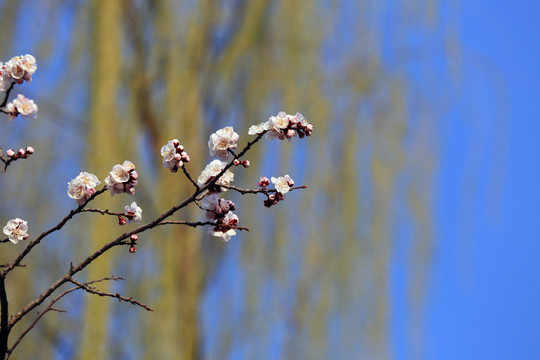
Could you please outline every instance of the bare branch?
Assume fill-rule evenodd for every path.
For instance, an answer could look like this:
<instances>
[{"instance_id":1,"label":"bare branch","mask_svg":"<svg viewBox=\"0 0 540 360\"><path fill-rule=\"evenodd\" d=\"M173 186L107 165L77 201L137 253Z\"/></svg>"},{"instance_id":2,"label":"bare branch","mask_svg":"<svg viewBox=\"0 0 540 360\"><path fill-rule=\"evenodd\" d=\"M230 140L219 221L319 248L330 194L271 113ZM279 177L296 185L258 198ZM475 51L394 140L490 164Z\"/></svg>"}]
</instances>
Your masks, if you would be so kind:
<instances>
[{"instance_id":1,"label":"bare branch","mask_svg":"<svg viewBox=\"0 0 540 360\"><path fill-rule=\"evenodd\" d=\"M122 296L118 293L110 293L104 292L93 287L86 285L88 284L81 283L71 278L69 281L78 286L87 292L96 295L104 297L109 297L116 298L120 301L124 301L143 308L148 311L154 311L153 309L146 305L133 299L134 298L129 298Z\"/></svg>"},{"instance_id":2,"label":"bare branch","mask_svg":"<svg viewBox=\"0 0 540 360\"><path fill-rule=\"evenodd\" d=\"M6 90L4 98L2 102L1 104L0 102L0 108L4 108L6 105L8 101L10 94L14 87L15 83L16 82L12 81L9 88Z\"/></svg>"},{"instance_id":3,"label":"bare branch","mask_svg":"<svg viewBox=\"0 0 540 360\"><path fill-rule=\"evenodd\" d=\"M9 322L9 315L8 302L7 295L5 287L5 277L1 275L0 280L0 335L0 358L4 359L8 346L8 338L12 327Z\"/></svg>"},{"instance_id":4,"label":"bare branch","mask_svg":"<svg viewBox=\"0 0 540 360\"><path fill-rule=\"evenodd\" d=\"M233 190L238 192L242 194L252 194L262 193L264 194L275 193L278 191L275 189L260 188L258 189L245 189L234 186L228 185L220 185L221 187ZM289 191L308 188L308 185L301 185L303 186L290 187Z\"/></svg>"},{"instance_id":5,"label":"bare branch","mask_svg":"<svg viewBox=\"0 0 540 360\"><path fill-rule=\"evenodd\" d=\"M190 182L194 185L196 189L199 189L199 185L193 179L187 170L185 166L185 164L183 164L182 167L181 166L183 172Z\"/></svg>"},{"instance_id":6,"label":"bare branch","mask_svg":"<svg viewBox=\"0 0 540 360\"><path fill-rule=\"evenodd\" d=\"M157 225L184 225L193 227L202 226L217 226L218 224L214 222L209 221L203 222L198 222L178 221L163 221ZM228 225L228 228L233 229L235 229L243 231L251 231L248 229L249 228L230 225Z\"/></svg>"},{"instance_id":7,"label":"bare branch","mask_svg":"<svg viewBox=\"0 0 540 360\"><path fill-rule=\"evenodd\" d=\"M91 281L78 285L63 292L53 299L42 312L38 312L37 316L31 324L23 331L15 342L7 351L7 359L22 340L35 326L43 316L47 313L51 311L60 312L67 312L64 310L53 308L54 304L62 298L68 294L84 287L79 285L87 286L95 283L112 280L116 281L124 279L121 277L106 277L100 279Z\"/></svg>"}]
</instances>

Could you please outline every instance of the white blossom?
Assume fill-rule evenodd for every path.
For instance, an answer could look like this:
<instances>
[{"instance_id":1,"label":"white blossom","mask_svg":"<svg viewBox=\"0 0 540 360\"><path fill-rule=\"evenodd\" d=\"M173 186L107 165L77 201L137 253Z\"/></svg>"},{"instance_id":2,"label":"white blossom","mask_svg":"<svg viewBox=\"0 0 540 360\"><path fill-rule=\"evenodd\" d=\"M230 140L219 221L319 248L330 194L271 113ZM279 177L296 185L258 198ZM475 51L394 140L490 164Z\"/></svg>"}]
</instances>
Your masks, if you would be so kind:
<instances>
[{"instance_id":1,"label":"white blossom","mask_svg":"<svg viewBox=\"0 0 540 360\"><path fill-rule=\"evenodd\" d=\"M209 163L202 172L198 179L198 185L202 187L213 177L219 174L227 164L227 163L216 159ZM216 183L218 185L229 185L234 179L234 174L228 169L220 178ZM227 189L223 189L224 192Z\"/></svg>"},{"instance_id":2,"label":"white blossom","mask_svg":"<svg viewBox=\"0 0 540 360\"><path fill-rule=\"evenodd\" d=\"M81 172L76 178L71 180L68 184L68 190L67 192L69 197L76 200L79 205L80 205L87 201L95 192L95 187L101 183L95 175L85 172Z\"/></svg>"},{"instance_id":3,"label":"white blossom","mask_svg":"<svg viewBox=\"0 0 540 360\"><path fill-rule=\"evenodd\" d=\"M171 169L175 167L179 164L177 160L175 158L176 153L176 148L174 144L174 140L170 140L166 145L162 146L161 150L161 154L163 157L163 167Z\"/></svg>"},{"instance_id":4,"label":"white blossom","mask_svg":"<svg viewBox=\"0 0 540 360\"><path fill-rule=\"evenodd\" d=\"M271 180L274 185L274 186L278 192L282 194L286 194L294 184L294 182L290 177L289 175L284 175L286 176L276 178L271 176Z\"/></svg>"},{"instance_id":5,"label":"white blossom","mask_svg":"<svg viewBox=\"0 0 540 360\"><path fill-rule=\"evenodd\" d=\"M214 132L216 133L211 134L208 144L211 156L218 156L220 159L225 160L229 157L228 149L235 149L237 146L237 142L240 136L234 131L233 127L229 126Z\"/></svg>"},{"instance_id":6,"label":"white blossom","mask_svg":"<svg viewBox=\"0 0 540 360\"><path fill-rule=\"evenodd\" d=\"M279 112L277 116L271 116L269 119L269 123L270 127L274 129L277 133L283 129L287 128L289 124L289 115L282 111L280 112Z\"/></svg>"},{"instance_id":7,"label":"white blossom","mask_svg":"<svg viewBox=\"0 0 540 360\"><path fill-rule=\"evenodd\" d=\"M269 122L267 121L268 122L263 122L259 124L250 126L250 127L248 130L248 135L256 135L260 134L265 131L269 130L270 128Z\"/></svg>"},{"instance_id":8,"label":"white blossom","mask_svg":"<svg viewBox=\"0 0 540 360\"><path fill-rule=\"evenodd\" d=\"M216 208L219 204L219 198L217 193L211 193L203 198L201 201L201 207L205 210L212 211L216 209Z\"/></svg>"},{"instance_id":9,"label":"white blossom","mask_svg":"<svg viewBox=\"0 0 540 360\"><path fill-rule=\"evenodd\" d=\"M222 238L220 239L225 242L229 241L232 236L236 235L235 227L238 222L238 216L231 211L229 211L224 218L220 220L219 224L214 228L209 229L209 233L214 236Z\"/></svg>"},{"instance_id":10,"label":"white blossom","mask_svg":"<svg viewBox=\"0 0 540 360\"><path fill-rule=\"evenodd\" d=\"M128 223L134 222L134 223L138 224L141 222L142 218L142 209L138 206L136 202L132 202L131 206L126 205L125 208L124 214L125 214L128 220Z\"/></svg>"},{"instance_id":11,"label":"white blossom","mask_svg":"<svg viewBox=\"0 0 540 360\"><path fill-rule=\"evenodd\" d=\"M7 111L12 112L16 112L24 116L34 115L32 117L37 117L38 108L34 101L23 96L24 95L19 94L16 99L6 105Z\"/></svg>"},{"instance_id":12,"label":"white blossom","mask_svg":"<svg viewBox=\"0 0 540 360\"><path fill-rule=\"evenodd\" d=\"M109 172L109 176L105 180L106 185L107 183L107 188L111 193L112 196L125 192L131 194L135 194L135 187L138 182L138 174L135 170L135 166L131 161L125 160L122 165L118 164L114 166L111 172Z\"/></svg>"},{"instance_id":13,"label":"white blossom","mask_svg":"<svg viewBox=\"0 0 540 360\"><path fill-rule=\"evenodd\" d=\"M36 62L35 58L31 55L27 54L28 55L23 55L14 57L4 64L2 68L3 75L9 78L9 82L13 81L18 84L22 84L24 80L30 83L33 75L37 68Z\"/></svg>"},{"instance_id":14,"label":"white blossom","mask_svg":"<svg viewBox=\"0 0 540 360\"><path fill-rule=\"evenodd\" d=\"M214 229L210 229L209 232L212 235L218 237L220 237L222 241L227 242L229 241L232 236L236 235L236 231L233 229L228 229L228 230L224 232L222 231L215 231Z\"/></svg>"},{"instance_id":15,"label":"white blossom","mask_svg":"<svg viewBox=\"0 0 540 360\"><path fill-rule=\"evenodd\" d=\"M14 218L16 219L9 220L6 225L3 229L4 234L8 236L9 241L16 244L21 240L26 240L29 236L27 233L28 229L27 222L19 218Z\"/></svg>"}]
</instances>

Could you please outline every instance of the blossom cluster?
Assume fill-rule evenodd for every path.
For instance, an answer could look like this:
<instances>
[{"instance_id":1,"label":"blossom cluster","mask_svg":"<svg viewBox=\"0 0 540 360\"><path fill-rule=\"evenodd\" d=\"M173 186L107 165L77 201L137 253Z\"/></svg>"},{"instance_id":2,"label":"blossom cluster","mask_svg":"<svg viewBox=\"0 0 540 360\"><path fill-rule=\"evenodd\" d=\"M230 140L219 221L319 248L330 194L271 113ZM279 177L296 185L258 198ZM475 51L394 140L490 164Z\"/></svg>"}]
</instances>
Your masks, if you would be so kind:
<instances>
[{"instance_id":1,"label":"blossom cluster","mask_svg":"<svg viewBox=\"0 0 540 360\"><path fill-rule=\"evenodd\" d=\"M239 220L237 215L232 212L235 210L235 205L232 201L220 198L217 193L210 193L202 199L201 204L202 209L206 210L206 217L211 220L215 220L215 224L209 231L209 233L214 236L219 237L224 241L229 241L232 236L236 235L236 231L238 220Z\"/></svg>"},{"instance_id":2,"label":"blossom cluster","mask_svg":"<svg viewBox=\"0 0 540 360\"><path fill-rule=\"evenodd\" d=\"M16 99L6 104L5 111L9 113L10 116L9 121L13 120L17 115L30 116L37 117L38 108L34 101L25 97L25 96L19 94Z\"/></svg>"},{"instance_id":3,"label":"blossom cluster","mask_svg":"<svg viewBox=\"0 0 540 360\"><path fill-rule=\"evenodd\" d=\"M9 149L6 151L6 155L12 159L22 158L26 158L34 153L34 148L30 146L27 146L26 149L20 148L16 153L13 149Z\"/></svg>"},{"instance_id":4,"label":"blossom cluster","mask_svg":"<svg viewBox=\"0 0 540 360\"><path fill-rule=\"evenodd\" d=\"M107 185L107 189L111 192L111 196L114 196L116 194L127 193L131 195L135 193L135 187L138 182L138 174L133 163L127 160L125 160L122 165L118 164L114 166L111 172L109 172L109 176L104 180Z\"/></svg>"},{"instance_id":5,"label":"blossom cluster","mask_svg":"<svg viewBox=\"0 0 540 360\"><path fill-rule=\"evenodd\" d=\"M186 163L190 161L189 155L184 151L184 147L183 147L176 138L172 140L168 141L168 143L161 148L161 154L163 157L163 166L171 170L171 172L176 172Z\"/></svg>"},{"instance_id":6,"label":"blossom cluster","mask_svg":"<svg viewBox=\"0 0 540 360\"><path fill-rule=\"evenodd\" d=\"M198 179L197 183L201 188L213 180L225 167L227 163L216 159L209 163L202 172ZM228 169L215 183L215 185L209 188L209 192L220 192L228 190L218 185L229 185L234 179L234 174Z\"/></svg>"},{"instance_id":7,"label":"blossom cluster","mask_svg":"<svg viewBox=\"0 0 540 360\"><path fill-rule=\"evenodd\" d=\"M272 182L276 190L276 194L268 194L267 199L263 201L265 207L270 207L276 204L280 201L284 200L286 192L287 194L293 185L294 187L294 182L288 174L284 176L276 178L277 177L271 177L270 181L267 177L262 177L257 184L260 188L265 188Z\"/></svg>"},{"instance_id":8,"label":"blossom cluster","mask_svg":"<svg viewBox=\"0 0 540 360\"><path fill-rule=\"evenodd\" d=\"M96 176L87 172L81 172L76 178L71 180L68 184L68 190L67 192L69 197L76 200L77 204L82 205L96 192L95 188L101 183Z\"/></svg>"},{"instance_id":9,"label":"blossom cluster","mask_svg":"<svg viewBox=\"0 0 540 360\"><path fill-rule=\"evenodd\" d=\"M223 160L227 160L229 156L229 149L236 149L239 136L230 125L211 134L208 144L211 156L216 156Z\"/></svg>"},{"instance_id":10,"label":"blossom cluster","mask_svg":"<svg viewBox=\"0 0 540 360\"><path fill-rule=\"evenodd\" d=\"M277 138L281 140L290 139L296 136L302 138L305 136L311 136L313 129L313 125L307 121L307 120L302 114L298 113L294 115L287 114L282 111L275 116L271 116L268 121L250 127L248 131L248 135L258 135L264 133L267 138L272 140Z\"/></svg>"},{"instance_id":11,"label":"blossom cluster","mask_svg":"<svg viewBox=\"0 0 540 360\"><path fill-rule=\"evenodd\" d=\"M18 84L22 84L25 80L26 81L31 84L32 76L37 69L36 59L31 54L25 54L27 55L16 56L11 59L5 63L0 63L0 74L2 75L0 79L0 91L5 91L6 84L10 84L12 81Z\"/></svg>"},{"instance_id":12,"label":"blossom cluster","mask_svg":"<svg viewBox=\"0 0 540 360\"><path fill-rule=\"evenodd\" d=\"M27 221L23 220L19 218L14 218L16 219L9 220L6 225L3 229L3 233L8 236L9 241L15 244L22 240L26 240L29 236L27 233L28 229Z\"/></svg>"}]
</instances>

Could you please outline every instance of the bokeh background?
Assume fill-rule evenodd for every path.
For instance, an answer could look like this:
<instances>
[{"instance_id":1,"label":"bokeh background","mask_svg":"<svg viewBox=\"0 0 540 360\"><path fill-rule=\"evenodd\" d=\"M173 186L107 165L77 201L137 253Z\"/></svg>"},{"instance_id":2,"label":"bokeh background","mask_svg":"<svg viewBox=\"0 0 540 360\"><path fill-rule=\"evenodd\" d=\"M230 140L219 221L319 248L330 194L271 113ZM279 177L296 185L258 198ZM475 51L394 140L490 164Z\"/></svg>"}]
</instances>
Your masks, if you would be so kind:
<instances>
[{"instance_id":1,"label":"bokeh background","mask_svg":"<svg viewBox=\"0 0 540 360\"><path fill-rule=\"evenodd\" d=\"M315 126L313 137L289 142L267 141L248 155L253 166L235 171L237 186L253 187L260 176L290 174L297 184L309 184L309 190L289 193L285 202L266 210L258 198L226 193L237 205L241 223L252 230L223 243L207 235L203 229L165 228L142 234L137 255L117 248L87 269L81 280L117 274L127 279L103 288L131 296L157 309L152 312L79 292L61 303L67 314L48 314L16 351L18 359L540 359L538 256L537 236L540 164L538 160L539 8L533 1L427 0L191 0L87 0L1 0L0 5L0 60L31 52L39 65L32 83L15 89L36 101L40 108L38 120L1 120L0 143L4 149L33 145L37 152L30 159L14 163L0 178L0 222L19 216L29 221L31 234L38 234L61 219L76 204L66 196L66 183L84 170L96 174L102 181L113 166L128 158L137 165L141 180L135 196L103 196L93 205L118 211L134 200L143 208L143 219L148 221L185 197L192 189L182 176L163 170L158 148L169 139L179 138L191 156L190 171L196 177L208 161L207 138L216 129L232 124L246 142L247 128L281 111L304 113ZM41 244L27 260L28 267L13 272L8 283L11 309L21 308L76 262L123 231L112 218L83 214ZM4 244L0 257L4 264L20 249ZM180 213L178 219L201 219L204 215L196 208Z\"/></svg>"}]
</instances>

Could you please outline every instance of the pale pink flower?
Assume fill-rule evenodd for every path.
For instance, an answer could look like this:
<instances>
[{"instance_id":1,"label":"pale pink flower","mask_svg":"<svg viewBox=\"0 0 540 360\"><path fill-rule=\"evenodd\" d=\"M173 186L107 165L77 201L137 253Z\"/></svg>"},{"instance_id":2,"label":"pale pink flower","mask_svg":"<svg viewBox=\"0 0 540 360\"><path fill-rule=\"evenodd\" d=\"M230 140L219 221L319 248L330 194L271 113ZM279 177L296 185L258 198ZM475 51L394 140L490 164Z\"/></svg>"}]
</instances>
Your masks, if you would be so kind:
<instances>
[{"instance_id":1,"label":"pale pink flower","mask_svg":"<svg viewBox=\"0 0 540 360\"><path fill-rule=\"evenodd\" d=\"M132 202L132 204L128 206L128 205L125 206L125 210L124 213L128 219L128 223L134 222L134 223L138 224L141 222L142 218L142 209L138 206L136 202Z\"/></svg>"},{"instance_id":2,"label":"pale pink flower","mask_svg":"<svg viewBox=\"0 0 540 360\"><path fill-rule=\"evenodd\" d=\"M27 222L19 218L14 218L16 219L9 220L6 225L3 229L3 233L8 236L9 241L10 241L16 245L19 241L27 239L30 236L27 234L28 228Z\"/></svg>"},{"instance_id":3,"label":"pale pink flower","mask_svg":"<svg viewBox=\"0 0 540 360\"><path fill-rule=\"evenodd\" d=\"M225 160L229 157L229 153L228 149L235 149L237 146L237 142L240 136L234 131L233 127L229 126L214 132L216 133L211 134L208 144L211 156L218 156L220 159Z\"/></svg>"},{"instance_id":4,"label":"pale pink flower","mask_svg":"<svg viewBox=\"0 0 540 360\"><path fill-rule=\"evenodd\" d=\"M131 162L126 160L122 165L118 164L114 166L111 172L109 172L109 176L104 180L107 185L107 189L111 192L112 197L116 194L124 193L133 194L135 193L135 187L138 182L138 174L135 170L135 165Z\"/></svg>"},{"instance_id":5,"label":"pale pink flower","mask_svg":"<svg viewBox=\"0 0 540 360\"><path fill-rule=\"evenodd\" d=\"M210 181L214 177L220 173L227 164L227 163L216 159L209 163L202 172L198 179L198 185L202 187ZM216 183L216 185L229 185L234 179L234 174L228 169L220 178ZM221 190L226 191L226 188Z\"/></svg>"},{"instance_id":6,"label":"pale pink flower","mask_svg":"<svg viewBox=\"0 0 540 360\"><path fill-rule=\"evenodd\" d=\"M33 117L37 117L38 108L34 101L25 97L25 96L19 94L16 99L6 105L6 110L11 113L13 113L16 117L16 114L20 114L24 116L28 116L33 115Z\"/></svg>"},{"instance_id":7,"label":"pale pink flower","mask_svg":"<svg viewBox=\"0 0 540 360\"><path fill-rule=\"evenodd\" d=\"M286 194L294 184L294 182L290 177L289 175L285 175L284 177L280 177L276 178L271 176L271 180L274 185L274 186L278 192L282 194Z\"/></svg>"},{"instance_id":8,"label":"pale pink flower","mask_svg":"<svg viewBox=\"0 0 540 360\"><path fill-rule=\"evenodd\" d=\"M76 178L71 180L68 184L68 189L67 193L70 198L75 199L78 204L81 205L87 201L95 192L95 188L101 183L95 175L85 172L81 172Z\"/></svg>"}]
</instances>

